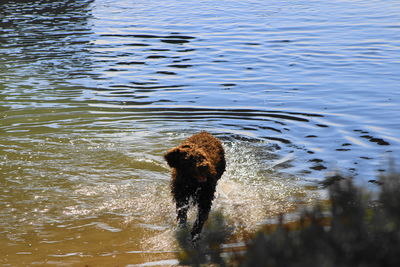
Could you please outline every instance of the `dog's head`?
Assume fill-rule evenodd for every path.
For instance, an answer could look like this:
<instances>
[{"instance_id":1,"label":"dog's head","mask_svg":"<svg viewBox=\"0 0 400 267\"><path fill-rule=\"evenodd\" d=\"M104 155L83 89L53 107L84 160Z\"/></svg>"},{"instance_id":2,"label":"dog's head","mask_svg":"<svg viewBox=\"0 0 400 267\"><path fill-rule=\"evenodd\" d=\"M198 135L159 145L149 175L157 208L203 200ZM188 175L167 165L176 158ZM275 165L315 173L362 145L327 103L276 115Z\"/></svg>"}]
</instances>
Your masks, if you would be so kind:
<instances>
[{"instance_id":1,"label":"dog's head","mask_svg":"<svg viewBox=\"0 0 400 267\"><path fill-rule=\"evenodd\" d=\"M208 176L217 174L216 172L212 167L210 163L207 159L206 154L202 149L189 144L185 144L171 149L164 154L164 157L170 167L190 173L200 182L205 182Z\"/></svg>"}]
</instances>

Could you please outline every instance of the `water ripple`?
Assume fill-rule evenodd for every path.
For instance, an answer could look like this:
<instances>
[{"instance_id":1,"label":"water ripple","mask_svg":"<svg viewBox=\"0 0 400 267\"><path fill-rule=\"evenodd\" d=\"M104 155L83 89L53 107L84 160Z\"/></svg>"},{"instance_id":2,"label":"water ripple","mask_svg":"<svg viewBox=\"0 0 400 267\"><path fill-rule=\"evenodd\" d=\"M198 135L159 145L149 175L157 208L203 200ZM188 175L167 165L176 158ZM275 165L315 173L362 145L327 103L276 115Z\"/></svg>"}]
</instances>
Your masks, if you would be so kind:
<instances>
[{"instance_id":1,"label":"water ripple","mask_svg":"<svg viewBox=\"0 0 400 267\"><path fill-rule=\"evenodd\" d=\"M400 93L397 89L400 79L398 24L400 11L398 1L290 1L234 0L214 1L95 0L65 1L24 0L0 2L0 182L0 232L6 235L0 242L0 249L6 257L1 263L11 265L53 264L115 265L115 257L126 259L126 264L143 263L146 256L131 251L148 251L139 246L146 240L148 245L170 245L174 215L168 197L168 169L162 158L163 152L199 130L208 130L223 140L230 164L217 205L236 215L245 215L249 229L263 220L265 202L271 215L294 209L300 201L295 196L307 197L301 185L314 185L330 171L339 169L364 183L387 169L384 158L397 156L400 146ZM104 248L104 239L112 249Z\"/></svg>"}]
</instances>

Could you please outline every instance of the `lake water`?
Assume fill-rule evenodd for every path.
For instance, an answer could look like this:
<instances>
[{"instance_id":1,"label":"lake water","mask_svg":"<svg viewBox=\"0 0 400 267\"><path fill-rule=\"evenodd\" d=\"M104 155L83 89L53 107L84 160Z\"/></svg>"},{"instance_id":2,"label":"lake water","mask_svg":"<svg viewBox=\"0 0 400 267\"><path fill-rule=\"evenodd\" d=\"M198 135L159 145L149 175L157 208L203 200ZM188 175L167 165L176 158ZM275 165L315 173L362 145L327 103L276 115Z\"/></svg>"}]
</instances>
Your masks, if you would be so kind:
<instances>
[{"instance_id":1,"label":"lake water","mask_svg":"<svg viewBox=\"0 0 400 267\"><path fill-rule=\"evenodd\" d=\"M396 0L375 1L317 0L270 1L260 0L188 1L118 0L44 1L12 0L0 2L0 248L2 255L0 262L3 266L39 265L97 266L174 263L176 248L173 241L175 223L174 210L168 190L169 170L161 156L165 151L193 133L206 129L222 139L227 152L228 168L220 182L214 210L222 209L228 219L252 230L265 220L283 212L292 212L313 200L316 186L328 173L339 169L364 184L387 169L387 159L397 157L400 147L400 2Z\"/></svg>"}]
</instances>

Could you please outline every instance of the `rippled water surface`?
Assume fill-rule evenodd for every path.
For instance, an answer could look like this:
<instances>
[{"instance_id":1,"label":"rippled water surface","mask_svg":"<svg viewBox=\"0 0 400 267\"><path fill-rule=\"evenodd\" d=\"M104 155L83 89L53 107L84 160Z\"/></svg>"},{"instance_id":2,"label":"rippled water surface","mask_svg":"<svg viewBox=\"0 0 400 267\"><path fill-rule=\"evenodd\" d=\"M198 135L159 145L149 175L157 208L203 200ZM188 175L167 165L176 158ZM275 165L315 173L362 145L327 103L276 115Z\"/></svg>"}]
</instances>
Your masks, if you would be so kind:
<instances>
[{"instance_id":1,"label":"rippled water surface","mask_svg":"<svg viewBox=\"0 0 400 267\"><path fill-rule=\"evenodd\" d=\"M339 169L364 184L386 169L386 160L397 155L400 147L400 2L395 0L375 1L263 1L259 0L191 1L116 0L46 1L13 0L0 2L0 236L1 264L5 266L36 265L81 265L174 264L174 210L168 190L169 171L162 157L164 151L196 132L206 129L222 139L227 152L228 168L219 184L214 210L221 209L233 224L240 222L246 229L253 230L266 219L283 212L293 212L297 208L312 201L314 192L307 188L324 178L327 172Z\"/></svg>"}]
</instances>

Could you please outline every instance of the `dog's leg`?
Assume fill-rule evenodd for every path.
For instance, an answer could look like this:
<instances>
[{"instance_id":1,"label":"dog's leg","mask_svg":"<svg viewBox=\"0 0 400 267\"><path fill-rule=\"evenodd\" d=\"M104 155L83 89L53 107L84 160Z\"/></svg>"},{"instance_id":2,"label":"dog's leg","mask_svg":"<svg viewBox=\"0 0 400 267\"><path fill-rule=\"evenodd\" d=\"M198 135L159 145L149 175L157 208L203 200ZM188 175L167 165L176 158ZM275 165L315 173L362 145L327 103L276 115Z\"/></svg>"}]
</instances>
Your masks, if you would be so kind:
<instances>
[{"instance_id":1,"label":"dog's leg","mask_svg":"<svg viewBox=\"0 0 400 267\"><path fill-rule=\"evenodd\" d=\"M186 197L185 199L176 202L177 221L178 221L179 226L182 227L186 225L187 219L187 214L189 207L189 201Z\"/></svg>"},{"instance_id":2,"label":"dog's leg","mask_svg":"<svg viewBox=\"0 0 400 267\"><path fill-rule=\"evenodd\" d=\"M193 228L191 232L192 241L194 242L198 240L200 236L203 226L207 219L211 208L212 202L213 197L201 197L199 202L198 205L198 211L197 218L194 224Z\"/></svg>"}]
</instances>

